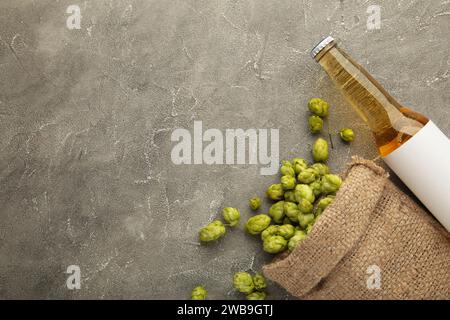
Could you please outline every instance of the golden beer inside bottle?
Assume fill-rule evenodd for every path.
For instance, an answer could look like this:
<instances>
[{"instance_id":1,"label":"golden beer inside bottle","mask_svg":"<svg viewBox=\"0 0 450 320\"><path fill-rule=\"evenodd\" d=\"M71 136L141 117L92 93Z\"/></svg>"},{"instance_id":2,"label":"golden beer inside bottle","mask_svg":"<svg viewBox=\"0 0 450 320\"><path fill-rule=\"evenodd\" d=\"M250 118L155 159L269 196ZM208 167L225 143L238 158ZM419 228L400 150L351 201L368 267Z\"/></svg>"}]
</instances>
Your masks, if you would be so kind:
<instances>
[{"instance_id":1,"label":"golden beer inside bottle","mask_svg":"<svg viewBox=\"0 0 450 320\"><path fill-rule=\"evenodd\" d=\"M381 155L386 156L403 144L422 128L429 120L422 115L402 106L391 97L371 75L349 57L346 53L341 50L332 42L319 53L316 57L317 60L335 83L342 91L344 95L358 114L370 127L374 135L376 144Z\"/></svg>"}]
</instances>

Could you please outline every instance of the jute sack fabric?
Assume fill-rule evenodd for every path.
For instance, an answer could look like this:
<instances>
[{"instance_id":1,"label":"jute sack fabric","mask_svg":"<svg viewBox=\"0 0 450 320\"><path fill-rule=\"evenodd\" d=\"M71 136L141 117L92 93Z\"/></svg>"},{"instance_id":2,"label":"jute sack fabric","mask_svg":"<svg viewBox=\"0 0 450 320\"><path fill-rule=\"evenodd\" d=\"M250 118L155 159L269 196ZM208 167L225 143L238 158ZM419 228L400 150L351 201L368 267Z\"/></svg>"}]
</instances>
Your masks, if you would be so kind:
<instances>
[{"instance_id":1,"label":"jute sack fabric","mask_svg":"<svg viewBox=\"0 0 450 320\"><path fill-rule=\"evenodd\" d=\"M450 237L443 227L427 212L393 184L384 170L370 161L354 157L344 174L345 180L334 201L326 209L306 239L288 255L278 257L270 264L263 267L264 276L278 283L295 296L302 299L450 299Z\"/></svg>"}]
</instances>

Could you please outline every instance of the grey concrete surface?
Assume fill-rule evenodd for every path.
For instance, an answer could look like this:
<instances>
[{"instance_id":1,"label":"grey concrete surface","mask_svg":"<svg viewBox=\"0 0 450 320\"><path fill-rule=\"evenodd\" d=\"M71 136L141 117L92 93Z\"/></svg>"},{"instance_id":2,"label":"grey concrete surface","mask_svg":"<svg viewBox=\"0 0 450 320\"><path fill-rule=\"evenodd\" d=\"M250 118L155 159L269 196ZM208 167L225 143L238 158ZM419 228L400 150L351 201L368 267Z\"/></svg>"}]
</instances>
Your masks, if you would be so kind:
<instances>
[{"instance_id":1,"label":"grey concrete surface","mask_svg":"<svg viewBox=\"0 0 450 320\"><path fill-rule=\"evenodd\" d=\"M278 176L260 176L260 165L174 165L171 161L171 132L177 128L193 129L193 120L202 120L204 128L280 128L280 157L308 156L312 138L307 129L305 105L309 98L319 96L331 103L330 127L333 132L344 126L352 126L358 136L349 147L335 139L330 162L335 171L342 170L352 154L357 154L371 159L377 156L370 132L356 117L321 69L309 56L310 49L322 36L331 34L402 103L431 117L446 134L450 134L449 45L450 3L443 0L421 1L354 1L304 0L268 1L249 0L97 1L0 0L0 298L44 298L183 299L188 297L192 287L203 283L209 290L211 299L241 299L232 289L231 274L236 271L252 269L257 271L272 258L262 252L260 242L242 232L242 224L215 245L199 246L197 239L198 228L217 216L223 206L239 207L244 220L251 215L247 207L247 199L255 195L263 196L265 188L276 180ZM68 265L81 266L81 290L67 290L65 272ZM369 31L366 26L367 7L372 4L381 5L381 29ZM82 15L80 31L66 28L67 6L78 3ZM269 291L272 299L291 299L282 288L270 283Z\"/></svg>"}]
</instances>

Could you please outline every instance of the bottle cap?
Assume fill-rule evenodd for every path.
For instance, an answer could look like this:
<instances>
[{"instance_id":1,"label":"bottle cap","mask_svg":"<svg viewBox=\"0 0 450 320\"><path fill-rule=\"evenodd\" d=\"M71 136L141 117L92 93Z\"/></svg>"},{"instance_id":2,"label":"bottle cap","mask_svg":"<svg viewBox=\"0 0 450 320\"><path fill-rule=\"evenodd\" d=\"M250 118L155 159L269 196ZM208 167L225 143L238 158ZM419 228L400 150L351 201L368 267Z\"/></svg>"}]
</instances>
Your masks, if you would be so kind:
<instances>
[{"instance_id":1,"label":"bottle cap","mask_svg":"<svg viewBox=\"0 0 450 320\"><path fill-rule=\"evenodd\" d=\"M319 52L323 49L329 44L334 41L334 38L330 36L328 36L323 39L311 50L311 54L312 58L315 58Z\"/></svg>"}]
</instances>

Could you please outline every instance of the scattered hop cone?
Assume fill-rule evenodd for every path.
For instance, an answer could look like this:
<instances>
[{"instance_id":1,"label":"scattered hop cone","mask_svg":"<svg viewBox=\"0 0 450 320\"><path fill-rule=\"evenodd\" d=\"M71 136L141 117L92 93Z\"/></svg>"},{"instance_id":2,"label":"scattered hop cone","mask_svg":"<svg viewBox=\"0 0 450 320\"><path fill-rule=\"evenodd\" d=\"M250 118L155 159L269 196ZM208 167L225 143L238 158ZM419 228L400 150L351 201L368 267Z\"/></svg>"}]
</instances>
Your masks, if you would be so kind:
<instances>
[{"instance_id":1,"label":"scattered hop cone","mask_svg":"<svg viewBox=\"0 0 450 320\"><path fill-rule=\"evenodd\" d=\"M354 133L352 129L348 128L342 128L339 133L342 140L346 142L350 142L354 140Z\"/></svg>"},{"instance_id":2,"label":"scattered hop cone","mask_svg":"<svg viewBox=\"0 0 450 320\"><path fill-rule=\"evenodd\" d=\"M293 165L290 161L286 160L281 160L281 166L293 167Z\"/></svg>"},{"instance_id":3,"label":"scattered hop cone","mask_svg":"<svg viewBox=\"0 0 450 320\"><path fill-rule=\"evenodd\" d=\"M310 100L308 104L309 110L316 115L322 117L324 117L328 115L329 107L328 103L323 100L319 98L314 98Z\"/></svg>"},{"instance_id":4,"label":"scattered hop cone","mask_svg":"<svg viewBox=\"0 0 450 320\"><path fill-rule=\"evenodd\" d=\"M249 205L251 209L256 211L256 210L260 208L261 204L261 199L258 197L254 197L249 200Z\"/></svg>"},{"instance_id":5,"label":"scattered hop cone","mask_svg":"<svg viewBox=\"0 0 450 320\"><path fill-rule=\"evenodd\" d=\"M207 290L202 286L198 286L194 288L191 293L191 300L205 300L207 296Z\"/></svg>"},{"instance_id":6,"label":"scattered hop cone","mask_svg":"<svg viewBox=\"0 0 450 320\"><path fill-rule=\"evenodd\" d=\"M240 218L240 213L238 209L229 207L227 207L222 210L222 215L224 219L229 225L231 227L232 227L236 226Z\"/></svg>"},{"instance_id":7,"label":"scattered hop cone","mask_svg":"<svg viewBox=\"0 0 450 320\"><path fill-rule=\"evenodd\" d=\"M199 240L203 242L207 242L216 240L223 236L226 232L225 227L223 224L220 220L216 220L201 229L199 233Z\"/></svg>"},{"instance_id":8,"label":"scattered hop cone","mask_svg":"<svg viewBox=\"0 0 450 320\"><path fill-rule=\"evenodd\" d=\"M322 185L321 180L317 180L309 184L309 186L312 190L315 197L316 198L317 198L321 195L322 191Z\"/></svg>"},{"instance_id":9,"label":"scattered hop cone","mask_svg":"<svg viewBox=\"0 0 450 320\"><path fill-rule=\"evenodd\" d=\"M308 214L299 214L298 218L299 222L299 224L301 227L301 228L305 229L307 226L308 225L314 222L315 217L314 214L310 213Z\"/></svg>"},{"instance_id":10,"label":"scattered hop cone","mask_svg":"<svg viewBox=\"0 0 450 320\"><path fill-rule=\"evenodd\" d=\"M322 181L322 193L327 194L329 194L336 193L339 189L342 183L342 179L337 175L332 174L328 174L323 176Z\"/></svg>"},{"instance_id":11,"label":"scattered hop cone","mask_svg":"<svg viewBox=\"0 0 450 320\"><path fill-rule=\"evenodd\" d=\"M285 165L281 166L280 171L280 173L284 176L291 176L295 177L296 174L295 173L294 169L290 163L289 163L290 164L289 166Z\"/></svg>"},{"instance_id":12,"label":"scattered hop cone","mask_svg":"<svg viewBox=\"0 0 450 320\"><path fill-rule=\"evenodd\" d=\"M278 235L282 236L284 239L288 240L293 236L295 232L295 227L290 224L285 224L278 227Z\"/></svg>"},{"instance_id":13,"label":"scattered hop cone","mask_svg":"<svg viewBox=\"0 0 450 320\"><path fill-rule=\"evenodd\" d=\"M330 195L329 195L326 197L321 199L317 204L316 210L315 213L316 217L322 214L322 213L329 204L334 200L334 196Z\"/></svg>"},{"instance_id":14,"label":"scattered hop cone","mask_svg":"<svg viewBox=\"0 0 450 320\"><path fill-rule=\"evenodd\" d=\"M305 231L307 235L311 232L314 224L314 222L306 226Z\"/></svg>"},{"instance_id":15,"label":"scattered hop cone","mask_svg":"<svg viewBox=\"0 0 450 320\"><path fill-rule=\"evenodd\" d=\"M323 121L320 117L316 115L313 115L309 117L308 122L310 129L311 133L318 133L322 131L323 127Z\"/></svg>"},{"instance_id":16,"label":"scattered hop cone","mask_svg":"<svg viewBox=\"0 0 450 320\"><path fill-rule=\"evenodd\" d=\"M311 203L314 203L315 199L315 197L314 193L312 189L309 185L305 184L299 184L295 187L295 191L294 191L297 202L300 203L301 200L304 199Z\"/></svg>"},{"instance_id":17,"label":"scattered hop cone","mask_svg":"<svg viewBox=\"0 0 450 320\"><path fill-rule=\"evenodd\" d=\"M261 233L261 238L263 241L267 239L267 238L271 236L278 235L278 230L279 226L277 225L271 225Z\"/></svg>"},{"instance_id":18,"label":"scattered hop cone","mask_svg":"<svg viewBox=\"0 0 450 320\"><path fill-rule=\"evenodd\" d=\"M259 234L262 232L270 225L271 219L268 215L263 214L259 214L259 215L254 216L249 219L248 220L246 224L246 229L250 234L254 235Z\"/></svg>"},{"instance_id":19,"label":"scattered hop cone","mask_svg":"<svg viewBox=\"0 0 450 320\"><path fill-rule=\"evenodd\" d=\"M280 181L281 183L282 188L285 190L289 190L294 189L295 185L296 185L296 181L295 177L288 175L284 175L286 176L282 176Z\"/></svg>"},{"instance_id":20,"label":"scattered hop cone","mask_svg":"<svg viewBox=\"0 0 450 320\"><path fill-rule=\"evenodd\" d=\"M318 138L315 142L313 146L312 152L313 158L315 162L324 162L328 160L329 154L328 149L328 145L327 141L321 138Z\"/></svg>"},{"instance_id":21,"label":"scattered hop cone","mask_svg":"<svg viewBox=\"0 0 450 320\"><path fill-rule=\"evenodd\" d=\"M271 199L276 201L281 200L284 198L284 191L281 184L273 184L268 188L267 192L267 196Z\"/></svg>"},{"instance_id":22,"label":"scattered hop cone","mask_svg":"<svg viewBox=\"0 0 450 320\"><path fill-rule=\"evenodd\" d=\"M284 201L278 201L270 207L269 211L269 215L273 220L276 224L282 223L283 220L285 215L284 210Z\"/></svg>"},{"instance_id":23,"label":"scattered hop cone","mask_svg":"<svg viewBox=\"0 0 450 320\"><path fill-rule=\"evenodd\" d=\"M299 210L301 214L308 214L313 212L313 209L314 207L312 203L305 199L301 199L301 200L298 205Z\"/></svg>"},{"instance_id":24,"label":"scattered hop cone","mask_svg":"<svg viewBox=\"0 0 450 320\"><path fill-rule=\"evenodd\" d=\"M290 221L296 223L298 222L298 218L299 210L297 204L292 202L285 201L284 204L284 213Z\"/></svg>"},{"instance_id":25,"label":"scattered hop cone","mask_svg":"<svg viewBox=\"0 0 450 320\"><path fill-rule=\"evenodd\" d=\"M322 176L330 173L329 167L325 164L321 163L316 163L311 166L311 168L313 168L318 174L318 175Z\"/></svg>"},{"instance_id":26,"label":"scattered hop cone","mask_svg":"<svg viewBox=\"0 0 450 320\"><path fill-rule=\"evenodd\" d=\"M248 294L253 292L255 288L254 285L252 276L249 273L245 272L238 272L234 274L233 281L234 288L238 291L242 293Z\"/></svg>"},{"instance_id":27,"label":"scattered hop cone","mask_svg":"<svg viewBox=\"0 0 450 320\"><path fill-rule=\"evenodd\" d=\"M308 164L306 160L302 158L294 158L292 161L292 165L296 174L298 175L301 171L305 170L308 166Z\"/></svg>"},{"instance_id":28,"label":"scattered hop cone","mask_svg":"<svg viewBox=\"0 0 450 320\"><path fill-rule=\"evenodd\" d=\"M247 295L246 298L248 300L265 300L267 296L267 294L265 292L261 291L256 291Z\"/></svg>"},{"instance_id":29,"label":"scattered hop cone","mask_svg":"<svg viewBox=\"0 0 450 320\"><path fill-rule=\"evenodd\" d=\"M271 236L267 238L263 241L263 250L267 252L268 253L274 254L279 253L285 250L287 246L287 241L282 236L274 235L276 236Z\"/></svg>"},{"instance_id":30,"label":"scattered hop cone","mask_svg":"<svg viewBox=\"0 0 450 320\"><path fill-rule=\"evenodd\" d=\"M299 182L303 184L307 184L311 183L316 180L317 176L317 173L315 169L311 168L308 168L303 170L299 173L297 178Z\"/></svg>"},{"instance_id":31,"label":"scattered hop cone","mask_svg":"<svg viewBox=\"0 0 450 320\"><path fill-rule=\"evenodd\" d=\"M255 290L261 291L265 289L267 285L266 286L266 281L263 275L259 273L256 273L253 277L253 281Z\"/></svg>"},{"instance_id":32,"label":"scattered hop cone","mask_svg":"<svg viewBox=\"0 0 450 320\"><path fill-rule=\"evenodd\" d=\"M305 239L307 235L306 232L305 232L301 230L297 230L292 238L291 237L288 243L288 249L291 251L295 249L295 247L297 247L299 243Z\"/></svg>"},{"instance_id":33,"label":"scattered hop cone","mask_svg":"<svg viewBox=\"0 0 450 320\"><path fill-rule=\"evenodd\" d=\"M286 192L285 190L284 197L285 201L292 202L296 202L295 194L293 190L287 190Z\"/></svg>"}]
</instances>

